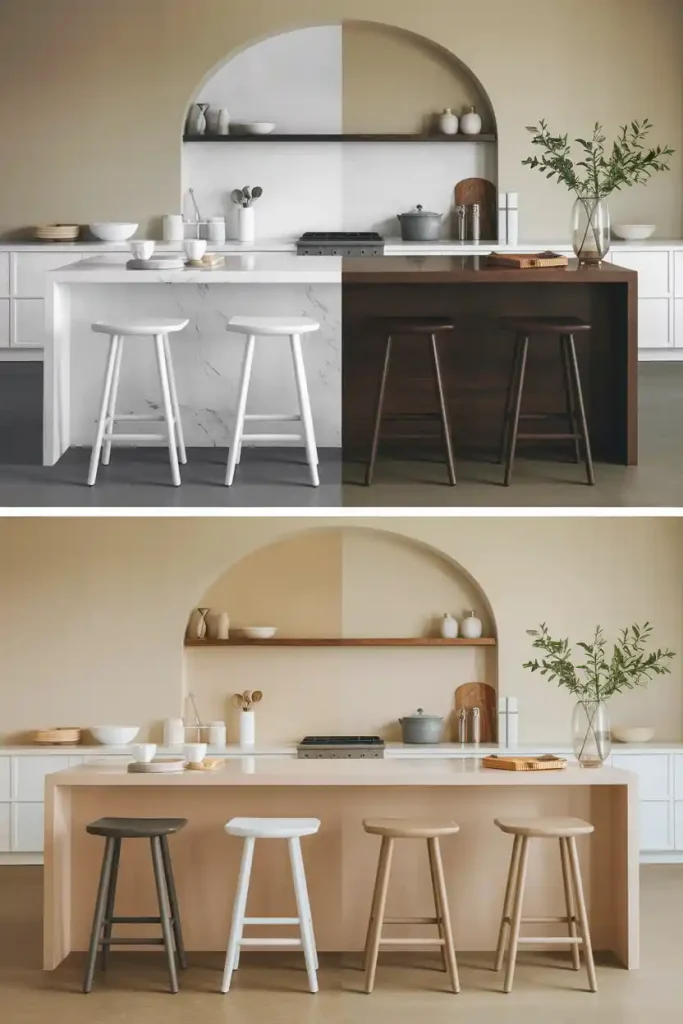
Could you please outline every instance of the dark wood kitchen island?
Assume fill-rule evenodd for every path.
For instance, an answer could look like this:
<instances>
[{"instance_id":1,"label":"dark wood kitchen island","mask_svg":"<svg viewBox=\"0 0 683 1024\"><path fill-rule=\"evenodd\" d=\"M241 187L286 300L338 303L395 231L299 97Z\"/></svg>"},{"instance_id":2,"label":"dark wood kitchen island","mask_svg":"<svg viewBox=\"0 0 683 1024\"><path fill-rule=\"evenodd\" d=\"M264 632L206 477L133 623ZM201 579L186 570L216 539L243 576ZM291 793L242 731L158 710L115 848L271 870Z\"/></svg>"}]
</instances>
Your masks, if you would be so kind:
<instances>
[{"instance_id":1,"label":"dark wood kitchen island","mask_svg":"<svg viewBox=\"0 0 683 1024\"><path fill-rule=\"evenodd\" d=\"M343 261L343 442L345 460L368 458L378 386L381 377L386 339L374 318L424 316L453 318L457 328L440 339L441 366L456 456L488 460L498 455L507 390L512 369L513 335L499 326L501 316L578 316L592 324L592 331L575 337L594 460L625 465L638 464L637 380L638 362L637 319L637 272L608 263L593 267L579 267L574 260L565 268L521 270L487 266L485 256L429 256L413 257L348 258ZM413 338L395 338L384 404L387 420L382 429L380 450L399 456L415 448L415 442L400 440L406 424L392 428L391 418L400 414L433 412L438 404L429 352ZM532 338L526 376L523 407L535 413L556 413L566 408L557 338ZM567 441L520 443L518 457L534 451L572 458L572 446ZM419 442L441 452L440 434L434 432L434 441ZM557 430L566 429L558 416Z\"/></svg>"}]
</instances>

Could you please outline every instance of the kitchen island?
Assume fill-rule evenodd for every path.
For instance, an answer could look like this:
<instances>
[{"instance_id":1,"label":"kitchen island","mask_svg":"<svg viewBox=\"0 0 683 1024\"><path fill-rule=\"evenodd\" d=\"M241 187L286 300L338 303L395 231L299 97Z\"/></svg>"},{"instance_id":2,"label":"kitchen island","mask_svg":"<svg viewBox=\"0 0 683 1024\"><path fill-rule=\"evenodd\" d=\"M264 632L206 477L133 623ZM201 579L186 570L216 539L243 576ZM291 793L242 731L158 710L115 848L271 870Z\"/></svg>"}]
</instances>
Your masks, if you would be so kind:
<instances>
[{"instance_id":1,"label":"kitchen island","mask_svg":"<svg viewBox=\"0 0 683 1024\"><path fill-rule=\"evenodd\" d=\"M224 265L214 270L135 271L126 269L127 255L121 253L91 256L47 274L46 308L47 326L44 380L43 464L53 466L70 446L92 446L106 366L107 339L90 331L92 322L107 319L145 317L188 317L189 326L171 342L186 444L190 446L228 446L232 426L245 341L244 337L226 332L227 319L236 315L309 316L320 322L322 328L302 341L318 446L339 448L341 436L340 407L341 351L341 259L301 257L285 252L226 255ZM249 399L251 410L292 411L298 406L288 343L278 337L258 340ZM149 345L128 343L122 364L118 409L126 413L147 412L159 408L160 396L154 353Z\"/></svg>"},{"instance_id":2,"label":"kitchen island","mask_svg":"<svg viewBox=\"0 0 683 1024\"><path fill-rule=\"evenodd\" d=\"M513 337L496 322L504 316L580 316L593 326L589 335L576 334L576 346L594 458L599 461L635 466L638 460L638 401L637 272L608 263L595 267L580 267L572 260L567 268L520 270L488 266L483 256L388 256L381 259L346 259L343 265L343 446L345 459L367 459L386 340L372 323L374 317L422 315L453 318L458 326L441 343L441 362L456 454L487 460L497 457L508 385L512 367ZM387 420L399 413L433 412L437 405L427 345L396 337L384 405ZM566 409L557 339L538 338L531 341L525 384L523 412L556 413ZM408 450L388 422L382 433L380 451L390 449L400 455ZM567 441L555 443L559 452L571 455ZM566 419L546 429L566 431ZM544 440L542 450L547 456L553 448ZM520 456L530 449L526 441L519 448Z\"/></svg>"},{"instance_id":3,"label":"kitchen island","mask_svg":"<svg viewBox=\"0 0 683 1024\"><path fill-rule=\"evenodd\" d=\"M595 951L610 951L625 968L639 967L639 898L636 776L615 768L510 773L482 768L478 758L401 760L306 760L246 757L227 760L216 770L165 775L130 774L119 765L85 765L51 774L46 783L44 968L52 970L73 950L86 950L104 844L84 831L88 822L103 816L181 816L190 824L170 841L186 944L191 950L225 950L242 843L225 835L223 824L232 816L316 816L322 823L318 834L304 840L303 849L319 949L341 951L363 949L378 847L374 838L362 832L362 818L436 815L460 823L460 834L442 845L456 944L460 950L494 950L510 853L510 841L492 825L497 814L582 816L595 824L594 836L578 842ZM282 843L257 843L249 909L255 916L294 913L287 852ZM396 852L388 906L389 916L422 916L430 911L429 872L421 843L402 843ZM154 887L147 843L124 842L117 914L154 914ZM537 841L532 848L525 913L546 918L563 905L557 844Z\"/></svg>"}]
</instances>

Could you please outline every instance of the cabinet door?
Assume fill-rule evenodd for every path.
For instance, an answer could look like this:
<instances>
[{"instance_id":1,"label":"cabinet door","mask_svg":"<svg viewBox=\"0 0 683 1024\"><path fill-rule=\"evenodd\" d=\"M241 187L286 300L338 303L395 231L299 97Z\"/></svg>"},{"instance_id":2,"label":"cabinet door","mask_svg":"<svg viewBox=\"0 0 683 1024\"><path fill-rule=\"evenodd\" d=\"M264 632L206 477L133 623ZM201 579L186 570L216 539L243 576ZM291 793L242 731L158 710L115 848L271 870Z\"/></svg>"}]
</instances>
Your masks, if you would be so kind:
<instances>
[{"instance_id":1,"label":"cabinet door","mask_svg":"<svg viewBox=\"0 0 683 1024\"><path fill-rule=\"evenodd\" d=\"M638 349L665 349L672 345L670 308L671 300L664 298L641 298L638 303Z\"/></svg>"},{"instance_id":2,"label":"cabinet door","mask_svg":"<svg viewBox=\"0 0 683 1024\"><path fill-rule=\"evenodd\" d=\"M0 348L8 348L10 344L10 299L0 299Z\"/></svg>"},{"instance_id":3,"label":"cabinet door","mask_svg":"<svg viewBox=\"0 0 683 1024\"><path fill-rule=\"evenodd\" d=\"M11 760L9 756L2 756L0 759L0 803L11 800L10 779L10 774Z\"/></svg>"},{"instance_id":4,"label":"cabinet door","mask_svg":"<svg viewBox=\"0 0 683 1024\"><path fill-rule=\"evenodd\" d=\"M11 848L10 813L11 805L8 803L0 803L0 852L9 852Z\"/></svg>"},{"instance_id":5,"label":"cabinet door","mask_svg":"<svg viewBox=\"0 0 683 1024\"><path fill-rule=\"evenodd\" d=\"M673 253L674 265L674 292L675 296L683 298L683 251L677 251Z\"/></svg>"},{"instance_id":6,"label":"cabinet door","mask_svg":"<svg viewBox=\"0 0 683 1024\"><path fill-rule=\"evenodd\" d=\"M10 293L10 252L0 252L0 297L8 297Z\"/></svg>"},{"instance_id":7,"label":"cabinet door","mask_svg":"<svg viewBox=\"0 0 683 1024\"><path fill-rule=\"evenodd\" d=\"M639 802L639 850L651 852L670 850L674 848L673 821L673 810L670 801L654 801L644 800Z\"/></svg>"},{"instance_id":8,"label":"cabinet door","mask_svg":"<svg viewBox=\"0 0 683 1024\"><path fill-rule=\"evenodd\" d=\"M45 320L45 302L40 299L17 299L12 302L13 309L12 347L21 348L43 348L45 344L46 333Z\"/></svg>"},{"instance_id":9,"label":"cabinet door","mask_svg":"<svg viewBox=\"0 0 683 1024\"><path fill-rule=\"evenodd\" d=\"M674 312L673 345L677 348L683 348L683 298L673 300Z\"/></svg>"},{"instance_id":10,"label":"cabinet door","mask_svg":"<svg viewBox=\"0 0 683 1024\"><path fill-rule=\"evenodd\" d=\"M51 252L47 253L14 253L13 293L16 297L41 299L45 297L46 274L50 271L68 265L86 257L89 253L81 252L77 254L66 252Z\"/></svg>"},{"instance_id":11,"label":"cabinet door","mask_svg":"<svg viewBox=\"0 0 683 1024\"><path fill-rule=\"evenodd\" d=\"M669 268L670 252L635 251L619 249L614 255L614 262L620 266L637 271L638 275L638 292L639 298L659 298L668 297L671 290Z\"/></svg>"},{"instance_id":12,"label":"cabinet door","mask_svg":"<svg viewBox=\"0 0 683 1024\"><path fill-rule=\"evenodd\" d=\"M683 754L677 754L673 756L673 762L674 768L673 772L674 794L675 799L679 801L683 801Z\"/></svg>"},{"instance_id":13,"label":"cabinet door","mask_svg":"<svg viewBox=\"0 0 683 1024\"><path fill-rule=\"evenodd\" d=\"M637 774L639 781L639 797L641 801L654 800L668 800L672 797L670 775L670 758L668 754L622 754L614 753L612 759L612 763L614 767L623 769Z\"/></svg>"},{"instance_id":14,"label":"cabinet door","mask_svg":"<svg viewBox=\"0 0 683 1024\"><path fill-rule=\"evenodd\" d=\"M44 803L14 803L12 807L12 839L11 846L12 852L37 853L42 852L44 848Z\"/></svg>"},{"instance_id":15,"label":"cabinet door","mask_svg":"<svg viewBox=\"0 0 683 1024\"><path fill-rule=\"evenodd\" d=\"M69 757L65 755L61 756L53 755L28 755L13 757L12 774L12 799L18 801L44 801L45 777L49 774L69 767Z\"/></svg>"}]
</instances>

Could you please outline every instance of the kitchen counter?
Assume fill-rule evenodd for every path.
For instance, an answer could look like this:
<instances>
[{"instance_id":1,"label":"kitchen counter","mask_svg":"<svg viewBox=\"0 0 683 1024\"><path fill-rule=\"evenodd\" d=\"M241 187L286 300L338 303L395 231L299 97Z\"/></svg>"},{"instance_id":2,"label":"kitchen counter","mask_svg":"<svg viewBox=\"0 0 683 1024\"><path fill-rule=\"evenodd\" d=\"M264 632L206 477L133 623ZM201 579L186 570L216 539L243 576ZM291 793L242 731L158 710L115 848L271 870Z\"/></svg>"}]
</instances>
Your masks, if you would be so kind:
<instances>
[{"instance_id":1,"label":"kitchen counter","mask_svg":"<svg viewBox=\"0 0 683 1024\"><path fill-rule=\"evenodd\" d=\"M512 773L483 769L477 759L298 760L248 757L227 760L216 771L181 773L167 776L132 774L115 765L86 765L55 773L47 778L45 820L45 892L44 967L53 970L72 950L86 949L103 845L84 831L88 821L106 815L187 817L189 825L170 841L186 943L190 950L225 950L242 843L226 836L222 825L233 815L317 817L322 821L319 833L302 842L318 943L320 950L360 950L363 946L378 843L362 829L362 819L371 816L456 818L462 830L442 845L457 947L462 950L492 950L495 946L511 844L492 824L497 814L585 816L596 825L595 835L579 844L595 949L612 952L627 968L638 967L638 888L637 783L634 774L607 767L592 771L573 766L558 772ZM252 879L250 910L255 916L292 913L285 844L270 842L258 847ZM430 906L427 857L421 843L404 843L397 852L388 912L392 916L423 915ZM153 914L154 894L146 844L124 843L117 914ZM528 914L548 917L562 902L556 843L537 843L533 853L526 907Z\"/></svg>"}]
</instances>

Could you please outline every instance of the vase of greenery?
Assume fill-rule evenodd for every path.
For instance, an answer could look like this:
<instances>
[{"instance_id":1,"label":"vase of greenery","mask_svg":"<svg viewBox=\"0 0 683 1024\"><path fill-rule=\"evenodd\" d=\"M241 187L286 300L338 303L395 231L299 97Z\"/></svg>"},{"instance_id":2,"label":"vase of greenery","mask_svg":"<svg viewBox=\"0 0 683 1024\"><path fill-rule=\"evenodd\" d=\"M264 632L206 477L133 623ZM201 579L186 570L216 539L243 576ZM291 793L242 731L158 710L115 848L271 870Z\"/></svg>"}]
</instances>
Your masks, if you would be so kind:
<instances>
[{"instance_id":1,"label":"vase of greenery","mask_svg":"<svg viewBox=\"0 0 683 1024\"><path fill-rule=\"evenodd\" d=\"M596 122L591 138L574 140L579 147L580 160L573 160L568 135L552 135L545 120L527 128L532 135L532 144L541 150L541 154L528 157L521 162L564 184L576 197L572 214L572 241L574 252L581 264L599 264L610 249L610 220L607 199L614 191L644 183L656 172L669 170L668 160L675 152L669 147L648 148L645 140L654 126L646 119L622 126L609 151L602 125Z\"/></svg>"},{"instance_id":2,"label":"vase of greenery","mask_svg":"<svg viewBox=\"0 0 683 1024\"><path fill-rule=\"evenodd\" d=\"M573 651L567 638L554 640L544 622L537 630L527 630L528 635L534 638L532 647L545 653L544 657L526 662L522 667L537 672L567 689L578 698L572 718L573 752L582 767L600 766L609 755L611 747L609 716L606 701L615 694L648 685L654 676L666 675L671 671L669 663L675 654L666 648L646 651L653 629L648 622L642 625L635 624L620 631L608 661L607 642L601 627L597 626L591 642L578 642L577 647L583 652L581 664L574 664Z\"/></svg>"}]
</instances>

